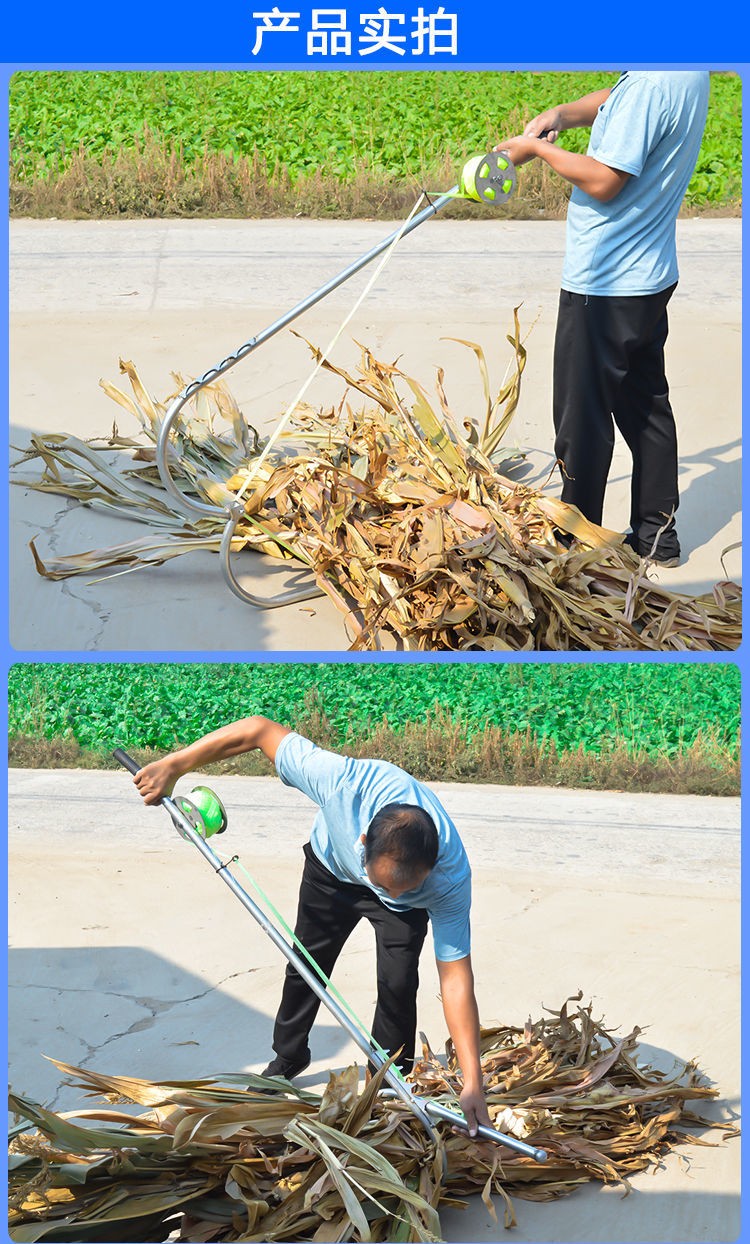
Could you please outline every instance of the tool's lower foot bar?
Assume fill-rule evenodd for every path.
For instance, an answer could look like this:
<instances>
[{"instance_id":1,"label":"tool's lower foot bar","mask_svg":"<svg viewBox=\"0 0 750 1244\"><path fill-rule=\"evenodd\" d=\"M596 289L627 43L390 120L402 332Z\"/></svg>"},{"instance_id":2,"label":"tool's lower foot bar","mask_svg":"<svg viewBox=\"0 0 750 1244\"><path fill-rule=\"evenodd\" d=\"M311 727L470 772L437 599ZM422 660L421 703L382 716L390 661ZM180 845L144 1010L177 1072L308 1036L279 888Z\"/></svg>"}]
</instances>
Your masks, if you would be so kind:
<instances>
[{"instance_id":1,"label":"tool's lower foot bar","mask_svg":"<svg viewBox=\"0 0 750 1244\"><path fill-rule=\"evenodd\" d=\"M478 1125L477 1138L501 1144L535 1160L540 1163L546 1162L548 1158L548 1151L528 1144L514 1137L485 1125ZM465 1117L455 1110L423 1097L413 1097L431 1119L445 1122L464 1131L468 1131L468 1123ZM385 1097L404 1096L401 1093L397 1094L391 1089L382 1089L380 1095Z\"/></svg>"},{"instance_id":2,"label":"tool's lower foot bar","mask_svg":"<svg viewBox=\"0 0 750 1244\"><path fill-rule=\"evenodd\" d=\"M547 1151L533 1146L512 1136L485 1125L479 1125L477 1129L477 1138L501 1144L535 1160L539 1163L546 1162L548 1157ZM447 1122L464 1130L469 1128L465 1118L449 1108L424 1098L419 1099L426 1113L432 1118Z\"/></svg>"}]
</instances>

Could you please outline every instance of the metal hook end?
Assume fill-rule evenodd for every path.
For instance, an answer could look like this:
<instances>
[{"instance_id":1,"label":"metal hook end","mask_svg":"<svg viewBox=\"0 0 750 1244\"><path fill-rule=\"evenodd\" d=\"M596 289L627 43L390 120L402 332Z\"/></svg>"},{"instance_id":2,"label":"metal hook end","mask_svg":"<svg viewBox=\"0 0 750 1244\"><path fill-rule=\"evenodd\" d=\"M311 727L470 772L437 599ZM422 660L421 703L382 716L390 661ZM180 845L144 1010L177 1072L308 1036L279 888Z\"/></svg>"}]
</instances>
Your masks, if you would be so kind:
<instances>
[{"instance_id":1,"label":"metal hook end","mask_svg":"<svg viewBox=\"0 0 750 1244\"><path fill-rule=\"evenodd\" d=\"M244 511L240 504L239 512L233 511L228 519L222 537L220 551L222 572L226 582L233 594L245 603L264 609L280 607L319 597L324 594L321 588L316 584L279 593L276 597L266 598L258 597L248 592L239 584L232 571L230 558L232 541L238 522Z\"/></svg>"}]
</instances>

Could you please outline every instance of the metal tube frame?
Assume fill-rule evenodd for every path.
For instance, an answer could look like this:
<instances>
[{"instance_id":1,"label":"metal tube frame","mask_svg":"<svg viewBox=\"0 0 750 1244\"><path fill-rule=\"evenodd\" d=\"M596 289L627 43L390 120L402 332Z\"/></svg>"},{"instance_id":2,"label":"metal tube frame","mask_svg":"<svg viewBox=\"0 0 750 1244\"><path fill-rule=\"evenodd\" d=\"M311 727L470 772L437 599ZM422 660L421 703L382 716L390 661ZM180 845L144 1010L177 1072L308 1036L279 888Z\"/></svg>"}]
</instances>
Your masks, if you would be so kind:
<instances>
[{"instance_id":1,"label":"metal tube frame","mask_svg":"<svg viewBox=\"0 0 750 1244\"><path fill-rule=\"evenodd\" d=\"M178 833L193 844L273 942L374 1066L384 1066L384 1060L365 1035L328 992L321 980L302 959L232 874L227 863L223 863L204 838L198 833L173 799L165 795L160 804L167 810ZM468 1122L462 1114L431 1100L417 1097L393 1069L389 1067L384 1077L392 1092L409 1107L425 1128L435 1144L438 1140L430 1120L440 1120L468 1132ZM477 1138L501 1144L541 1163L547 1160L547 1152L485 1125L477 1125ZM132 773L136 774L141 766L120 748L113 753L115 759Z\"/></svg>"}]
</instances>

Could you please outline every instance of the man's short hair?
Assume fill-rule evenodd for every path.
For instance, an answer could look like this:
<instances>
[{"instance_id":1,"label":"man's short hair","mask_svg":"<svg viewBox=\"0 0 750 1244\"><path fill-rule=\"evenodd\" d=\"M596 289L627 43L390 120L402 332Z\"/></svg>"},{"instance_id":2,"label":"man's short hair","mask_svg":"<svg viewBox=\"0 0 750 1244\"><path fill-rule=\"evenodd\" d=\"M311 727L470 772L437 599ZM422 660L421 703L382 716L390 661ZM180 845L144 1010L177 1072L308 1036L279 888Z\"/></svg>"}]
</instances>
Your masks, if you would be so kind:
<instances>
[{"instance_id":1,"label":"man's short hair","mask_svg":"<svg viewBox=\"0 0 750 1244\"><path fill-rule=\"evenodd\" d=\"M364 847L365 865L386 856L396 863L398 875L402 882L410 881L426 870L431 871L436 864L439 846L438 833L431 816L421 806L402 803L392 803L381 808L373 818L367 830Z\"/></svg>"}]
</instances>

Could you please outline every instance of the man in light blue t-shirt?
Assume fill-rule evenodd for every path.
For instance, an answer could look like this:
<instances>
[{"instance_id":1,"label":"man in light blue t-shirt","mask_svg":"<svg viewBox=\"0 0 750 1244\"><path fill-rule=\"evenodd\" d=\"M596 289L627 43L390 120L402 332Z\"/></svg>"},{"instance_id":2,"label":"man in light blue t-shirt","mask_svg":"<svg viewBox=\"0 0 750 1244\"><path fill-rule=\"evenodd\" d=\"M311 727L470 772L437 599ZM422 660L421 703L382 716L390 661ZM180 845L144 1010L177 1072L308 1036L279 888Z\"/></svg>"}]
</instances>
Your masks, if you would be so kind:
<instances>
[{"instance_id":1,"label":"man in light blue t-shirt","mask_svg":"<svg viewBox=\"0 0 750 1244\"><path fill-rule=\"evenodd\" d=\"M321 749L299 734L258 715L232 723L141 769L133 779L146 804L154 804L171 791L177 779L210 763L259 748L274 764L283 782L304 792L318 808L305 854L295 933L328 977L346 941L361 918L370 920L376 935L378 999L372 1033L375 1042L388 1053L400 1052L396 1063L407 1072L414 1058L419 955L431 921L444 1012L465 1082L459 1102L474 1136L477 1124L489 1124L480 1060L480 1032L470 953L471 872L456 828L433 793L396 765L376 760L358 760ZM290 964L287 970L272 1043L276 1056L262 1074L292 1079L310 1063L308 1039L320 1000Z\"/></svg>"},{"instance_id":2,"label":"man in light blue t-shirt","mask_svg":"<svg viewBox=\"0 0 750 1244\"><path fill-rule=\"evenodd\" d=\"M667 565L677 564L681 555L673 516L679 504L677 440L664 364L664 347L668 331L667 305L678 281L675 228L677 216L699 154L708 107L709 76L708 72L628 72L621 74L615 85L543 112L527 125L523 135L497 144L517 166L538 157L572 184L554 356L553 409L556 454L563 478L562 499L577 506L591 521L601 524L606 483L614 444L614 420L633 456L629 543L638 554ZM554 146L561 130L591 126L591 139L585 156Z\"/></svg>"}]
</instances>

